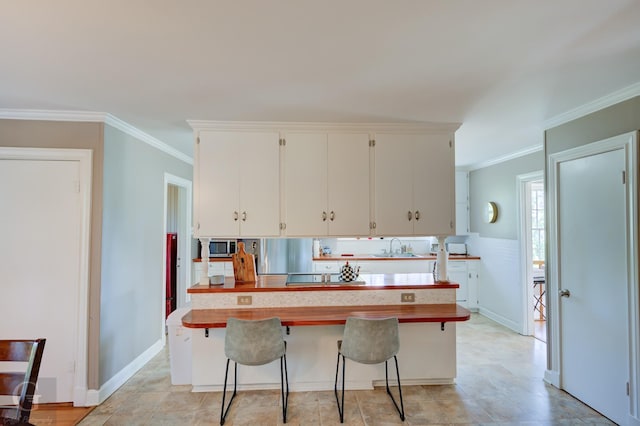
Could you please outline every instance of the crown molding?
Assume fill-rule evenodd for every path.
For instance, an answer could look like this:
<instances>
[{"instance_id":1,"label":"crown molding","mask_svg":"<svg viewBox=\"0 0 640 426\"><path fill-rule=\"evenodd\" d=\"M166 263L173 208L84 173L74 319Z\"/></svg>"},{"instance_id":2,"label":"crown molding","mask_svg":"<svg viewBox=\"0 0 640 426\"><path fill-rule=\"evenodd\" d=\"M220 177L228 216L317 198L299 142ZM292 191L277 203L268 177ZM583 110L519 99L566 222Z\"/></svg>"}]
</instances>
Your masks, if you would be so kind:
<instances>
[{"instance_id":1,"label":"crown molding","mask_svg":"<svg viewBox=\"0 0 640 426\"><path fill-rule=\"evenodd\" d=\"M495 165L518 158L543 150L543 145L542 144L538 145L534 145L512 153L501 156L491 160L486 161L473 164L467 168L463 168L469 171L471 171L480 169Z\"/></svg>"},{"instance_id":2,"label":"crown molding","mask_svg":"<svg viewBox=\"0 0 640 426\"><path fill-rule=\"evenodd\" d=\"M543 122L542 128L546 130L585 116L592 113L640 95L640 82L639 82L582 105L551 118Z\"/></svg>"},{"instance_id":3,"label":"crown molding","mask_svg":"<svg viewBox=\"0 0 640 426\"><path fill-rule=\"evenodd\" d=\"M280 132L295 131L321 131L383 133L387 132L400 133L431 133L454 132L460 127L461 123L400 122L390 123L363 122L357 123L315 122L281 122L229 121L187 120L188 124L196 131L208 130L217 131L276 131Z\"/></svg>"},{"instance_id":4,"label":"crown molding","mask_svg":"<svg viewBox=\"0 0 640 426\"><path fill-rule=\"evenodd\" d=\"M189 164L193 165L193 158L146 133L118 118L108 113L103 112L81 111L47 110L5 109L0 109L0 119L31 120L56 121L83 122L100 122L111 126L163 152Z\"/></svg>"}]
</instances>

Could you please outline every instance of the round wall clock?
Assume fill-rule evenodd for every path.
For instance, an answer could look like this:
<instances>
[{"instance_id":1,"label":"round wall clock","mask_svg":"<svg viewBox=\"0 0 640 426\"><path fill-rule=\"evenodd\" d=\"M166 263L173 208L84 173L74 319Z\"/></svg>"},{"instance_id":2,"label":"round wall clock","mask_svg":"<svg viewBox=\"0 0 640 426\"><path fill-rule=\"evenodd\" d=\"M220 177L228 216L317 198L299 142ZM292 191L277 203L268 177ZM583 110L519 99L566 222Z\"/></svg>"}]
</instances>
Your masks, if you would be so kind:
<instances>
[{"instance_id":1,"label":"round wall clock","mask_svg":"<svg viewBox=\"0 0 640 426\"><path fill-rule=\"evenodd\" d=\"M485 213L485 221L488 223L495 223L498 217L498 208L496 203L494 202L489 202L486 204Z\"/></svg>"}]
</instances>

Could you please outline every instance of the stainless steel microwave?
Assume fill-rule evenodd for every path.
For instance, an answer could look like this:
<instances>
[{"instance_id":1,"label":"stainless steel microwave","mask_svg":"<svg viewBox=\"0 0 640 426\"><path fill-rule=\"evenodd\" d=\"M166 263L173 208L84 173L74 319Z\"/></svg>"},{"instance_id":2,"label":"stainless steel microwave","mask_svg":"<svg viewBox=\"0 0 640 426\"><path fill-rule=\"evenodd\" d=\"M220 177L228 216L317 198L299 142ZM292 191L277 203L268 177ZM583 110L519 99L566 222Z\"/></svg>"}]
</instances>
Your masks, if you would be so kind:
<instances>
[{"instance_id":1,"label":"stainless steel microwave","mask_svg":"<svg viewBox=\"0 0 640 426\"><path fill-rule=\"evenodd\" d=\"M237 240L232 240L212 239L209 243L209 257L230 257L231 255L236 253Z\"/></svg>"}]
</instances>

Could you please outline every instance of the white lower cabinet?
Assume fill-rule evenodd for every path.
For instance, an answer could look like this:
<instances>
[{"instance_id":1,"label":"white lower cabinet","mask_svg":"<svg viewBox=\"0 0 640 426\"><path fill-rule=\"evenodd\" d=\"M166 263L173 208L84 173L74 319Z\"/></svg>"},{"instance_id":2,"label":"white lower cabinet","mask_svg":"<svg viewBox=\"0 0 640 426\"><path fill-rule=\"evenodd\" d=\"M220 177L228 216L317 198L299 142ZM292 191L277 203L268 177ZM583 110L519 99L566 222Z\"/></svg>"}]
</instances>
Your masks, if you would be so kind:
<instances>
[{"instance_id":1,"label":"white lower cabinet","mask_svg":"<svg viewBox=\"0 0 640 426\"><path fill-rule=\"evenodd\" d=\"M479 306L478 301L478 289L479 275L478 270L479 260L457 260L455 261L449 260L448 265L448 276L450 281L458 283L459 287L456 293L457 303L473 311L477 311Z\"/></svg>"},{"instance_id":2,"label":"white lower cabinet","mask_svg":"<svg viewBox=\"0 0 640 426\"><path fill-rule=\"evenodd\" d=\"M338 273L341 266L340 262L336 261L314 261L313 264L313 268L315 273Z\"/></svg>"},{"instance_id":3,"label":"white lower cabinet","mask_svg":"<svg viewBox=\"0 0 640 426\"><path fill-rule=\"evenodd\" d=\"M478 269L479 265L479 261L475 260L466 261L467 265L468 279L468 308L473 311L477 311L479 307L478 292L479 294L479 274Z\"/></svg>"},{"instance_id":4,"label":"white lower cabinet","mask_svg":"<svg viewBox=\"0 0 640 426\"><path fill-rule=\"evenodd\" d=\"M229 277L234 277L233 262L227 261L229 262L208 262L208 276L217 275L223 275ZM200 280L201 274L201 262L193 262L194 271L192 275L194 284L198 284Z\"/></svg>"}]
</instances>

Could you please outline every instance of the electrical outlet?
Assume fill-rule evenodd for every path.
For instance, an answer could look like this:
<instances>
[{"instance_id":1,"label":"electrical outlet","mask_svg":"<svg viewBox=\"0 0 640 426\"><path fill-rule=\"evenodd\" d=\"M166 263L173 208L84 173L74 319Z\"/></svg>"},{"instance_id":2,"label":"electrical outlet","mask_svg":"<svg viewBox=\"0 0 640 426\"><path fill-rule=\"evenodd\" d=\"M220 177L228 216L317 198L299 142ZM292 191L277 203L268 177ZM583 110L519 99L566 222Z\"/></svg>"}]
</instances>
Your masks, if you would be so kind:
<instances>
[{"instance_id":1,"label":"electrical outlet","mask_svg":"<svg viewBox=\"0 0 640 426\"><path fill-rule=\"evenodd\" d=\"M415 302L415 293L401 293L401 302L405 303L406 302Z\"/></svg>"},{"instance_id":2,"label":"electrical outlet","mask_svg":"<svg viewBox=\"0 0 640 426\"><path fill-rule=\"evenodd\" d=\"M252 303L252 296L250 295L246 295L242 296L237 296L237 304L240 305L251 305Z\"/></svg>"}]
</instances>

